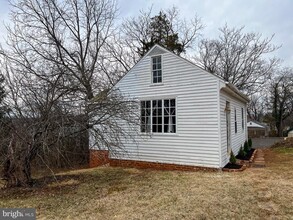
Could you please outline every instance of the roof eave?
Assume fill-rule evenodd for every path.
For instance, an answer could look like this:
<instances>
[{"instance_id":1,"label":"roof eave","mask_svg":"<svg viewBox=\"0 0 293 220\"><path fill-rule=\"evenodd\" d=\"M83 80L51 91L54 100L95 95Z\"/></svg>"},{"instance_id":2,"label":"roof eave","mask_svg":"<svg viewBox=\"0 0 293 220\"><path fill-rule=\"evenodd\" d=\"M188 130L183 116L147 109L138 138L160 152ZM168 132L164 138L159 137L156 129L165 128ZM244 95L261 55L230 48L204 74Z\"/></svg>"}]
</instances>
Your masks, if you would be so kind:
<instances>
[{"instance_id":1,"label":"roof eave","mask_svg":"<svg viewBox=\"0 0 293 220\"><path fill-rule=\"evenodd\" d=\"M251 100L247 96L238 90L232 83L226 82L225 84L226 86L221 89L228 93L241 100L246 103L247 103Z\"/></svg>"}]
</instances>

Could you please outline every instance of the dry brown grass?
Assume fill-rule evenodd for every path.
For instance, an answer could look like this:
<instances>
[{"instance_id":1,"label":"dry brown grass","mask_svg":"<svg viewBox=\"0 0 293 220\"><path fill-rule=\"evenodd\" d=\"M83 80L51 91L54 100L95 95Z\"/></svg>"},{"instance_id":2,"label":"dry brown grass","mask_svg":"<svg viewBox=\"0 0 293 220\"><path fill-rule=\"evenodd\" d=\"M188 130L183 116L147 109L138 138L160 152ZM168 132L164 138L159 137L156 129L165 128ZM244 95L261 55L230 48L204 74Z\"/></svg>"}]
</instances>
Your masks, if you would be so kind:
<instances>
[{"instance_id":1,"label":"dry brown grass","mask_svg":"<svg viewBox=\"0 0 293 220\"><path fill-rule=\"evenodd\" d=\"M271 147L274 148L280 148L278 147L285 148L293 148L293 137L288 137L286 138L282 141L276 143Z\"/></svg>"},{"instance_id":2,"label":"dry brown grass","mask_svg":"<svg viewBox=\"0 0 293 220\"><path fill-rule=\"evenodd\" d=\"M44 185L30 189L4 189L0 191L0 207L33 207L37 209L38 219L271 219L293 219L293 206L292 202L293 192L293 150L276 148L272 150L266 150L265 154L267 162L267 168L250 168L240 173L210 172L193 172L159 171L128 169L104 167L92 169L80 170L57 174L57 181L48 177L43 179Z\"/></svg>"}]
</instances>

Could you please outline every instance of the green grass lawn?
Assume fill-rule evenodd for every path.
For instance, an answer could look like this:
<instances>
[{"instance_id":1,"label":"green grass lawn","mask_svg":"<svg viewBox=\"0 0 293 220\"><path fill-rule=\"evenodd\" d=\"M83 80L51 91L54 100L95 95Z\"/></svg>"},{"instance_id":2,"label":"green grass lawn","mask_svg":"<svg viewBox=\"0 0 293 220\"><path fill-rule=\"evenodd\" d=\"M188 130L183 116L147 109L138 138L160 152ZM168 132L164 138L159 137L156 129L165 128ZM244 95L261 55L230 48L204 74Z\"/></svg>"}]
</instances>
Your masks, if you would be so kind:
<instances>
[{"instance_id":1,"label":"green grass lawn","mask_svg":"<svg viewBox=\"0 0 293 220\"><path fill-rule=\"evenodd\" d=\"M213 172L194 172L160 171L129 169L105 167L59 173L56 178L48 177L41 179L44 185L28 189L0 189L0 207L33 207L37 209L38 219L173 219L267 219L275 217L277 219L293 219L293 149L286 149L276 148L264 151L267 163L267 168L251 168L239 173Z\"/></svg>"}]
</instances>

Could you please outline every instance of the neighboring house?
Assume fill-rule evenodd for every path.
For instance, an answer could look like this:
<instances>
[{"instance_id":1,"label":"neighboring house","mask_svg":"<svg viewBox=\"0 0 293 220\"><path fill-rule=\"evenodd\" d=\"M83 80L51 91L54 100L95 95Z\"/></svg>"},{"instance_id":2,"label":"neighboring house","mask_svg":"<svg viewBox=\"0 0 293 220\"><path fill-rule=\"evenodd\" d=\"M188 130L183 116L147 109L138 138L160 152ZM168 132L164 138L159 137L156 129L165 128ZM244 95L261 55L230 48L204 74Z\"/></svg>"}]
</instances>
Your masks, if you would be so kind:
<instances>
[{"instance_id":1,"label":"neighboring house","mask_svg":"<svg viewBox=\"0 0 293 220\"><path fill-rule=\"evenodd\" d=\"M268 130L267 126L255 121L251 121L247 122L248 133L248 137L251 138L256 138L268 136Z\"/></svg>"},{"instance_id":2,"label":"neighboring house","mask_svg":"<svg viewBox=\"0 0 293 220\"><path fill-rule=\"evenodd\" d=\"M181 169L196 167L223 168L229 161L231 149L236 154L247 138L247 127L246 110L249 99L232 85L219 77L202 69L196 65L156 44L115 86L121 93L127 97L135 98L140 104L141 116L141 125L139 129L141 134L137 136L136 141L124 140L123 144L127 154L121 152L121 154L110 155L110 165L117 166L149 167L173 169ZM104 151L91 150L92 166L100 163L94 163L99 156L103 157Z\"/></svg>"}]
</instances>

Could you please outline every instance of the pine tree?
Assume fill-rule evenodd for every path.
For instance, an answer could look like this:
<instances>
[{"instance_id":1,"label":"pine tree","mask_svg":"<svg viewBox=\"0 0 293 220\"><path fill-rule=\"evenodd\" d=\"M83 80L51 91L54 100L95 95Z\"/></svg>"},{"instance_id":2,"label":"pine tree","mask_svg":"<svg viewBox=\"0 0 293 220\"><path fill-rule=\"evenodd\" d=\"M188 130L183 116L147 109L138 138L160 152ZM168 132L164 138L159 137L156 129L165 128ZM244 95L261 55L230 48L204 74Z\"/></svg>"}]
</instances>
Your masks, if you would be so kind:
<instances>
[{"instance_id":1,"label":"pine tree","mask_svg":"<svg viewBox=\"0 0 293 220\"><path fill-rule=\"evenodd\" d=\"M180 55L183 51L184 53L184 47L179 41L178 33L173 32L172 23L168 19L166 14L160 10L159 15L152 17L148 29L149 36L148 41L141 42L143 43L143 44L142 48L138 48L138 53L142 56L148 51L156 44L160 45L173 52L178 55Z\"/></svg>"},{"instance_id":2,"label":"pine tree","mask_svg":"<svg viewBox=\"0 0 293 220\"><path fill-rule=\"evenodd\" d=\"M231 151L230 158L230 163L232 164L236 164L236 158L233 152L234 151Z\"/></svg>"},{"instance_id":3,"label":"pine tree","mask_svg":"<svg viewBox=\"0 0 293 220\"><path fill-rule=\"evenodd\" d=\"M245 141L244 144L244 151L247 153L250 151L249 146L247 141Z\"/></svg>"},{"instance_id":4,"label":"pine tree","mask_svg":"<svg viewBox=\"0 0 293 220\"><path fill-rule=\"evenodd\" d=\"M246 152L244 150L242 144L239 150L238 155L240 158L244 158L246 156Z\"/></svg>"}]
</instances>

